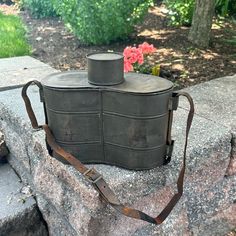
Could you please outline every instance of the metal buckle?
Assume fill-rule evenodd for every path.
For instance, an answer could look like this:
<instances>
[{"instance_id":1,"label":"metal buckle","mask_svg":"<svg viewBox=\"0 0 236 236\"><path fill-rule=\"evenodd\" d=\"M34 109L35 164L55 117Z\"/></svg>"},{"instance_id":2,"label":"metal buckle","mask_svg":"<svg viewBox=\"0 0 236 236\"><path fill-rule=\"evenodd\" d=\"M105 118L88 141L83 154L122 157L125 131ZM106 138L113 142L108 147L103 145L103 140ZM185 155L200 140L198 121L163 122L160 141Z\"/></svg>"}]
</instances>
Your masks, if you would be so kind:
<instances>
[{"instance_id":1,"label":"metal buckle","mask_svg":"<svg viewBox=\"0 0 236 236\"><path fill-rule=\"evenodd\" d=\"M40 124L37 128L33 128L33 132L39 132L37 131L43 130L43 126L41 125Z\"/></svg>"},{"instance_id":2,"label":"metal buckle","mask_svg":"<svg viewBox=\"0 0 236 236\"><path fill-rule=\"evenodd\" d=\"M170 100L169 106L169 110L177 110L179 102L179 97L178 95L177 97L178 93L173 92L172 96Z\"/></svg>"},{"instance_id":3,"label":"metal buckle","mask_svg":"<svg viewBox=\"0 0 236 236\"><path fill-rule=\"evenodd\" d=\"M174 144L174 140L172 140L170 144L167 145L167 149L165 161L164 165L168 164L171 160L171 158L173 150Z\"/></svg>"},{"instance_id":4,"label":"metal buckle","mask_svg":"<svg viewBox=\"0 0 236 236\"><path fill-rule=\"evenodd\" d=\"M88 173L92 171L96 173L99 173L97 172L96 171L94 168L89 168L91 169L86 170L83 174L90 183L95 184L97 184L95 183L99 181L99 180L103 178L101 174L99 174L99 176L94 180L91 179L91 177L87 176Z\"/></svg>"}]
</instances>

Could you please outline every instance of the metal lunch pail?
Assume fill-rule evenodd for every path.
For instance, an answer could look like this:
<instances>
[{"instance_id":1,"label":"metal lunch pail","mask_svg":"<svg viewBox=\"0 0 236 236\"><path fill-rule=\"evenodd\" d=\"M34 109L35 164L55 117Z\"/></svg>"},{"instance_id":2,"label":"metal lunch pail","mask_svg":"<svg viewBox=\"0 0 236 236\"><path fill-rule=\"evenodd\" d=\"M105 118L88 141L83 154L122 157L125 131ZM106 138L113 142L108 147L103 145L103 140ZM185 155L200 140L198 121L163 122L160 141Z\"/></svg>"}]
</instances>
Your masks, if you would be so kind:
<instances>
[{"instance_id":1,"label":"metal lunch pail","mask_svg":"<svg viewBox=\"0 0 236 236\"><path fill-rule=\"evenodd\" d=\"M42 102L44 103L45 109L46 122L52 131L57 143L63 148L74 155L83 163L103 163L137 170L150 169L168 163L170 160L173 147L173 142L171 138L171 133L173 110L176 110L178 105L178 98L173 90L173 83L167 80L156 76L134 73L127 73L123 74L123 57L119 56L121 54L111 53L114 60L107 60L105 64L99 62L99 55L93 54L88 55L88 71L61 72L52 74L42 80L40 86ZM60 159L59 155L54 157Z\"/></svg>"},{"instance_id":2,"label":"metal lunch pail","mask_svg":"<svg viewBox=\"0 0 236 236\"><path fill-rule=\"evenodd\" d=\"M194 114L194 104L190 95L183 91L173 92L173 84L169 81L159 77L134 73L123 74L123 58L116 53L102 53L97 55L93 54L88 56L89 72L84 71L55 73L44 78L41 83L37 81L30 81L23 86L22 95L31 124L34 129L44 129L46 136L46 142L49 154L65 163L69 163L87 179L96 189L104 201L125 216L145 221L157 225L161 224L168 216L183 194L184 175L185 175L188 138ZM137 209L124 205L108 185L102 175L93 167L86 166L82 163L103 163L120 166L129 169L140 170L153 168L168 163L171 157L174 142L171 138L173 111L177 109L179 96L183 96L188 100L190 107L188 114L182 165L177 181L177 192L173 195L160 213L155 218ZM40 96L44 108L46 124L39 125L35 115L29 98L27 94L27 89L32 84L39 86ZM105 57L105 63L99 63L100 58L103 62Z\"/></svg>"}]
</instances>

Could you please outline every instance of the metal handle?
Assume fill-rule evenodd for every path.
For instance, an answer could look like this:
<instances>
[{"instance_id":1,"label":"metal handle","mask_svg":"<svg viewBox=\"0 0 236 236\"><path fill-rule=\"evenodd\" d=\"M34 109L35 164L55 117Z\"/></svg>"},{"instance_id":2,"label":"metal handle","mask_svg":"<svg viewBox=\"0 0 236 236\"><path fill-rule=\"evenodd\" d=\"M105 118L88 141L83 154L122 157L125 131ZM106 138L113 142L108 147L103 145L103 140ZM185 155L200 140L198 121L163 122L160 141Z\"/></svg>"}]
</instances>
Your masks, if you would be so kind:
<instances>
[{"instance_id":1,"label":"metal handle","mask_svg":"<svg viewBox=\"0 0 236 236\"><path fill-rule=\"evenodd\" d=\"M43 88L42 84L38 81L36 79L25 84L22 90L22 92L21 94L23 99L25 103L26 110L30 120L31 124L34 129L38 129L43 127L40 125L38 125L38 122L35 115L34 111L33 111L31 103L29 98L27 94L27 90L30 85L37 85L39 89L40 95L40 101L42 102L44 101L43 96ZM44 103L44 109L46 121L47 124L47 119L45 105Z\"/></svg>"}]
</instances>

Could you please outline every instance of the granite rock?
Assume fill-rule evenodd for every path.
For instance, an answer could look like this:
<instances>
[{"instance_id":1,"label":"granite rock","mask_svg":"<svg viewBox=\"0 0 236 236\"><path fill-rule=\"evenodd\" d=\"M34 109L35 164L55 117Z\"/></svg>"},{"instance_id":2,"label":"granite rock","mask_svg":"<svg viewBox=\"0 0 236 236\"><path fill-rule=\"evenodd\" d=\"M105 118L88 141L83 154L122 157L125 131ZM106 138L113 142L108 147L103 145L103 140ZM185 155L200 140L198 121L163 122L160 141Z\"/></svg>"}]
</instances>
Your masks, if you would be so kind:
<instances>
[{"instance_id":1,"label":"granite rock","mask_svg":"<svg viewBox=\"0 0 236 236\"><path fill-rule=\"evenodd\" d=\"M28 186L24 186L20 181L20 180L13 170L8 164L3 164L5 165L0 166L0 226L0 236L44 236L48 235L46 226L41 214L38 209L36 202L33 197Z\"/></svg>"},{"instance_id":2,"label":"granite rock","mask_svg":"<svg viewBox=\"0 0 236 236\"><path fill-rule=\"evenodd\" d=\"M195 230L195 232L197 231L196 235L212 236L212 235L216 236L229 235L229 230L235 229L236 223L236 213L235 215L236 209L236 205L235 203L227 207L216 213L213 217L206 221L201 223Z\"/></svg>"},{"instance_id":3,"label":"granite rock","mask_svg":"<svg viewBox=\"0 0 236 236\"><path fill-rule=\"evenodd\" d=\"M232 137L231 144L232 148L231 153L231 157L226 175L236 175L236 144L235 140L236 134L236 111L235 107L236 89L236 75L233 76L228 76L221 78L217 79L191 87L184 89L184 91L190 93L194 100L196 113L198 115L214 122L225 127L229 127ZM180 98L180 107L188 110L188 105L185 99Z\"/></svg>"},{"instance_id":4,"label":"granite rock","mask_svg":"<svg viewBox=\"0 0 236 236\"><path fill-rule=\"evenodd\" d=\"M221 78L216 79L194 86L184 89L184 91L190 93L193 98L195 105L195 112L196 114L206 118L224 126L230 127L232 129L236 128L236 111L235 107L236 89L236 75L232 76L228 76ZM180 106L188 110L188 105L185 99L180 98Z\"/></svg>"},{"instance_id":5,"label":"granite rock","mask_svg":"<svg viewBox=\"0 0 236 236\"><path fill-rule=\"evenodd\" d=\"M187 194L187 203L186 201L188 211L188 215L190 226L196 234L197 229L201 223L201 222L205 221L205 222L219 212L234 204L236 200L236 176L226 177L226 178L211 186L210 188L203 191L196 195L193 195L190 193Z\"/></svg>"}]
</instances>

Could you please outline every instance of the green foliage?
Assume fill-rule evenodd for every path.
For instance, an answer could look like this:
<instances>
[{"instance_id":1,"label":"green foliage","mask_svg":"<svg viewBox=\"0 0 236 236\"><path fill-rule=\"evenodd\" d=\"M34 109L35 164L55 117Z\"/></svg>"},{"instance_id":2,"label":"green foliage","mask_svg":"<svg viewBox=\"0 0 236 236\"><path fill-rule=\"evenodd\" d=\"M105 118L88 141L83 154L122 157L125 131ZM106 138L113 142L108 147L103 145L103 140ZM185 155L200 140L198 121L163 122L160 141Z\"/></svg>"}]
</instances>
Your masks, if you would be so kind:
<instances>
[{"instance_id":1,"label":"green foliage","mask_svg":"<svg viewBox=\"0 0 236 236\"><path fill-rule=\"evenodd\" d=\"M169 10L168 14L170 19L170 23L173 25L182 25L189 26L191 25L195 4L195 0L164 0L168 10ZM216 0L215 5L215 11L217 15L225 16L232 15L236 13L236 1L234 0Z\"/></svg>"},{"instance_id":2,"label":"green foliage","mask_svg":"<svg viewBox=\"0 0 236 236\"><path fill-rule=\"evenodd\" d=\"M231 37L233 38L231 39L225 40L225 42L234 46L236 46L236 35Z\"/></svg>"},{"instance_id":3,"label":"green foliage","mask_svg":"<svg viewBox=\"0 0 236 236\"><path fill-rule=\"evenodd\" d=\"M225 29L225 32L230 35L230 38L228 39L224 39L223 42L231 45L235 47L236 47L236 29L235 31L236 25L236 20L232 19L234 20L231 20L232 23L234 27L232 28L234 29Z\"/></svg>"},{"instance_id":4,"label":"green foliage","mask_svg":"<svg viewBox=\"0 0 236 236\"><path fill-rule=\"evenodd\" d=\"M194 13L195 0L166 0L164 1L169 11L168 13L169 15L171 24L176 26L181 25L190 26L192 21L193 11Z\"/></svg>"},{"instance_id":5,"label":"green foliage","mask_svg":"<svg viewBox=\"0 0 236 236\"><path fill-rule=\"evenodd\" d=\"M5 15L0 12L0 58L11 57L16 56L29 55L31 50L31 49L27 42L25 37L26 31L19 17L11 15Z\"/></svg>"},{"instance_id":6,"label":"green foliage","mask_svg":"<svg viewBox=\"0 0 236 236\"><path fill-rule=\"evenodd\" d=\"M147 62L145 62L141 65L137 65L139 64L134 65L134 71L139 73L146 74L151 74L152 72L152 66Z\"/></svg>"},{"instance_id":7,"label":"green foliage","mask_svg":"<svg viewBox=\"0 0 236 236\"><path fill-rule=\"evenodd\" d=\"M51 17L56 16L56 13L53 7L52 0L21 0L21 4L20 2L21 7L23 7L29 10L33 17L34 16L36 18L40 18Z\"/></svg>"},{"instance_id":8,"label":"green foliage","mask_svg":"<svg viewBox=\"0 0 236 236\"><path fill-rule=\"evenodd\" d=\"M109 43L114 40L127 38L134 29L134 25L141 21L143 17L147 11L152 2L152 0L80 0L53 0L54 6L58 13L66 24L83 43L90 44L100 44Z\"/></svg>"},{"instance_id":9,"label":"green foliage","mask_svg":"<svg viewBox=\"0 0 236 236\"><path fill-rule=\"evenodd\" d=\"M215 6L216 13L222 16L226 16L235 14L236 12L236 1L234 0L216 0L216 8Z\"/></svg>"},{"instance_id":10,"label":"green foliage","mask_svg":"<svg viewBox=\"0 0 236 236\"><path fill-rule=\"evenodd\" d=\"M10 0L0 0L0 4L12 4L12 1Z\"/></svg>"}]
</instances>

